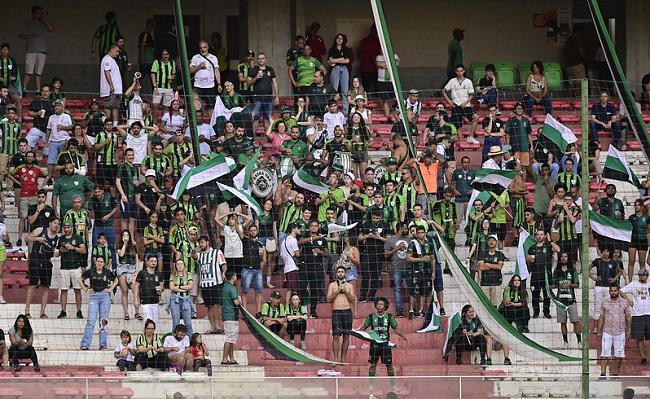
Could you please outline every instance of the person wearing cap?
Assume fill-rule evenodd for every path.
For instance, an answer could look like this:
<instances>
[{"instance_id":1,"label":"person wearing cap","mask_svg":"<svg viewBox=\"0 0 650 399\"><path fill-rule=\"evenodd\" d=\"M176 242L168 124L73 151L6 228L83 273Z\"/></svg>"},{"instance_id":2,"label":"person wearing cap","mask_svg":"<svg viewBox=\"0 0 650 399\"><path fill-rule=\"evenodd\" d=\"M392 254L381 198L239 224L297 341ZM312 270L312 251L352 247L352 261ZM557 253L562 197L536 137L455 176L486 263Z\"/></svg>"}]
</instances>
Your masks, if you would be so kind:
<instances>
[{"instance_id":1,"label":"person wearing cap","mask_svg":"<svg viewBox=\"0 0 650 399\"><path fill-rule=\"evenodd\" d=\"M107 117L105 113L100 109L99 103L96 99L92 99L89 105L89 109L84 115L81 124L86 130L86 134L93 140L99 132L103 129L103 125L104 121Z\"/></svg>"},{"instance_id":2,"label":"person wearing cap","mask_svg":"<svg viewBox=\"0 0 650 399\"><path fill-rule=\"evenodd\" d=\"M57 318L60 319L67 317L66 309L68 290L71 286L74 290L75 302L77 311L76 315L79 319L83 318L81 307L81 287L78 282L81 276L82 272L87 267L87 247L83 238L73 233L73 227L71 221L63 221L62 234L59 240L59 250L61 255L60 276L59 280L61 311Z\"/></svg>"},{"instance_id":3,"label":"person wearing cap","mask_svg":"<svg viewBox=\"0 0 650 399\"><path fill-rule=\"evenodd\" d=\"M349 86L349 67L351 63L352 56L352 52L346 45L347 40L346 36L339 32L335 37L334 42L328 51L328 63L331 69L330 72L330 82L336 92L340 92L342 96L343 112L347 115L349 108L347 97Z\"/></svg>"},{"instance_id":4,"label":"person wearing cap","mask_svg":"<svg viewBox=\"0 0 650 399\"><path fill-rule=\"evenodd\" d=\"M504 152L501 146L491 146L487 154L489 158L482 164L482 169L493 169L502 170L502 161Z\"/></svg>"},{"instance_id":5,"label":"person wearing cap","mask_svg":"<svg viewBox=\"0 0 650 399\"><path fill-rule=\"evenodd\" d=\"M454 69L456 76L450 79L443 89L443 96L451 108L452 106L451 122L458 128L462 127L463 118L467 118L472 123L469 136L466 141L471 144L479 144L479 141L474 137L478 122L478 116L474 110L472 104L472 100L475 95L474 87L471 80L465 77L465 66L459 63Z\"/></svg>"},{"instance_id":6,"label":"person wearing cap","mask_svg":"<svg viewBox=\"0 0 650 399\"><path fill-rule=\"evenodd\" d=\"M297 94L307 94L310 90L310 86L314 80L316 71L320 70L323 75L327 72L325 68L318 59L312 56L312 49L310 45L305 44L302 55L296 58L289 67L288 70L289 77L292 85L295 89ZM294 78L294 70L296 75Z\"/></svg>"},{"instance_id":7,"label":"person wearing cap","mask_svg":"<svg viewBox=\"0 0 650 399\"><path fill-rule=\"evenodd\" d=\"M371 140L371 134L369 129L365 124L363 117L360 113L355 112L350 114L349 120L350 122L347 127L346 139L351 150L351 155L353 171L355 174L360 175L367 168L368 162L368 147Z\"/></svg>"},{"instance_id":8,"label":"person wearing cap","mask_svg":"<svg viewBox=\"0 0 650 399\"><path fill-rule=\"evenodd\" d=\"M60 177L55 180L52 195L52 205L54 209L57 209L57 205L60 205L60 214L63 215L72 207L73 197L79 195L82 199L85 198L85 193L91 191L94 187L93 183L85 177L74 173L75 169L73 163L70 162L65 165L63 172Z\"/></svg>"},{"instance_id":9,"label":"person wearing cap","mask_svg":"<svg viewBox=\"0 0 650 399\"><path fill-rule=\"evenodd\" d=\"M508 136L508 140L509 144L512 148L511 152L513 152L514 156L526 170L530 167L530 152L533 147L532 142L532 128L529 120L523 116L524 106L521 102L516 102L514 111L515 115L506 122L505 131Z\"/></svg>"},{"instance_id":10,"label":"person wearing cap","mask_svg":"<svg viewBox=\"0 0 650 399\"><path fill-rule=\"evenodd\" d=\"M482 254L479 254L478 267L481 276L480 285L483 292L494 306L498 306L501 302L500 287L502 283L502 269L506 258L502 252L497 250L498 237L494 234L490 234L487 240L487 251Z\"/></svg>"},{"instance_id":11,"label":"person wearing cap","mask_svg":"<svg viewBox=\"0 0 650 399\"><path fill-rule=\"evenodd\" d=\"M314 115L323 115L327 106L327 112L332 112L331 107L332 102L337 102L340 98L340 94L336 92L332 86L325 80L325 72L320 70L314 71L314 79L307 91L309 112ZM346 123L345 118L337 120L342 127ZM324 120L328 128L328 132L332 133L329 128L332 124L328 124L324 114ZM334 114L338 113L338 106Z\"/></svg>"},{"instance_id":12,"label":"person wearing cap","mask_svg":"<svg viewBox=\"0 0 650 399\"><path fill-rule=\"evenodd\" d=\"M241 126L245 128L249 137L253 137L251 110L247 108L247 104L243 96L239 93L235 91L235 87L233 83L227 80L224 84L224 90L220 96L222 102L225 108L222 112L217 112L212 115L212 119L216 121L213 124L215 131L220 134L224 131L225 124L228 120L232 122L237 126Z\"/></svg>"},{"instance_id":13,"label":"person wearing cap","mask_svg":"<svg viewBox=\"0 0 650 399\"><path fill-rule=\"evenodd\" d=\"M574 269L574 264L569 262L568 253L560 252L558 262L549 284L550 289L557 289L556 297L558 301L567 306L566 310L561 310L558 306L557 311L557 321L560 325L564 343L564 348L568 350L568 342L567 319L573 324L573 330L576 336L579 349L582 343L582 331L577 302L574 289L579 288L579 273ZM640 353L644 353L640 348ZM650 312L646 313L650 316Z\"/></svg>"},{"instance_id":14,"label":"person wearing cap","mask_svg":"<svg viewBox=\"0 0 650 399\"><path fill-rule=\"evenodd\" d=\"M366 105L366 98L363 94L358 94L353 97L348 96L350 102L354 105L350 109L350 114L357 113L361 114L366 125L372 124L372 118L371 116L372 112ZM350 101L350 97L352 100Z\"/></svg>"},{"instance_id":15,"label":"person wearing cap","mask_svg":"<svg viewBox=\"0 0 650 399\"><path fill-rule=\"evenodd\" d=\"M419 101L420 91L416 89L410 89L407 97L404 101L405 109L410 110L413 114L416 121L420 114L422 109L422 103Z\"/></svg>"},{"instance_id":16,"label":"person wearing cap","mask_svg":"<svg viewBox=\"0 0 650 399\"><path fill-rule=\"evenodd\" d=\"M264 303L260 312L262 323L270 330L277 335L284 339L286 335L287 325L285 308L281 303L281 293L276 290L271 293L270 300Z\"/></svg>"},{"instance_id":17,"label":"person wearing cap","mask_svg":"<svg viewBox=\"0 0 650 399\"><path fill-rule=\"evenodd\" d=\"M526 258L530 275L531 300L533 309L533 318L538 318L540 313L540 295L543 294L543 314L545 318L550 319L550 299L545 288L546 274L550 277L554 255L561 252L560 246L551 240L549 235L545 233L543 229L538 229L535 233L535 245L531 246L528 250Z\"/></svg>"},{"instance_id":18,"label":"person wearing cap","mask_svg":"<svg viewBox=\"0 0 650 399\"><path fill-rule=\"evenodd\" d=\"M486 162L489 158L488 154L491 147L494 146L502 146L502 138L505 137L505 124L502 120L498 118L498 111L496 103L488 103L488 115L482 120L482 126L485 132L482 153L482 162Z\"/></svg>"},{"instance_id":19,"label":"person wearing cap","mask_svg":"<svg viewBox=\"0 0 650 399\"><path fill-rule=\"evenodd\" d=\"M254 95L254 109L252 114L254 123L253 130L257 131L257 124L261 118L264 127L264 121L272 119L273 109L274 105L278 106L280 104L279 89L276 72L272 67L266 64L266 54L260 51L257 56L257 65L248 69L247 84L252 95Z\"/></svg>"},{"instance_id":20,"label":"person wearing cap","mask_svg":"<svg viewBox=\"0 0 650 399\"><path fill-rule=\"evenodd\" d=\"M461 42L464 38L465 29L459 28L455 28L452 32L453 39L450 42L448 46L448 51L447 74L449 79L451 79L455 76L454 72L456 67L461 64L463 64L463 55L462 51Z\"/></svg>"},{"instance_id":21,"label":"person wearing cap","mask_svg":"<svg viewBox=\"0 0 650 399\"><path fill-rule=\"evenodd\" d=\"M238 80L238 84L237 91L243 96L245 101L250 104L253 100L252 96L253 94L252 85L249 84L249 72L254 66L255 57L255 53L252 49L248 49L245 54L243 62L237 66Z\"/></svg>"},{"instance_id":22,"label":"person wearing cap","mask_svg":"<svg viewBox=\"0 0 650 399\"><path fill-rule=\"evenodd\" d=\"M73 124L70 115L64 112L64 106L62 100L56 100L54 103L54 114L50 116L47 123L46 138L46 142L48 142L48 174L51 175L54 169L59 153L61 152L70 136L69 132L72 128Z\"/></svg>"},{"instance_id":23,"label":"person wearing cap","mask_svg":"<svg viewBox=\"0 0 650 399\"><path fill-rule=\"evenodd\" d=\"M386 193L386 188L385 184L389 181L393 181L397 187L401 183L402 179L402 172L398 170L398 162L395 157L391 156L386 159L386 163L387 169L382 176L379 182L379 185L384 187L384 193Z\"/></svg>"},{"instance_id":24,"label":"person wearing cap","mask_svg":"<svg viewBox=\"0 0 650 399\"><path fill-rule=\"evenodd\" d=\"M638 271L638 280L632 281L620 289L621 296L632 303L631 338L635 340L641 359L641 365L647 365L647 360L645 346L645 341L650 339L650 285L648 282L649 271L646 266Z\"/></svg>"}]
</instances>

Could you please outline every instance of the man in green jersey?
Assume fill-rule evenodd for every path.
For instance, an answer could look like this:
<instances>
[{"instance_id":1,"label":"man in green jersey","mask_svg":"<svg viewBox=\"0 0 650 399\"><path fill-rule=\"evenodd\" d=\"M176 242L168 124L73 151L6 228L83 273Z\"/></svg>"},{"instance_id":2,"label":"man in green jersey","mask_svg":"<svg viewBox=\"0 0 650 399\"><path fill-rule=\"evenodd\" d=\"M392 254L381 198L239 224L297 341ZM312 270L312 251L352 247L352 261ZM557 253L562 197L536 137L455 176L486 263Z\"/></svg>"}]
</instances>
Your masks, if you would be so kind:
<instances>
[{"instance_id":1,"label":"man in green jersey","mask_svg":"<svg viewBox=\"0 0 650 399\"><path fill-rule=\"evenodd\" d=\"M237 91L243 96L247 103L251 103L253 94L252 86L249 82L249 71L254 68L255 53L252 49L248 49L246 53L244 58L244 62L240 63L237 68L239 85Z\"/></svg>"},{"instance_id":2,"label":"man in green jersey","mask_svg":"<svg viewBox=\"0 0 650 399\"><path fill-rule=\"evenodd\" d=\"M97 53L99 53L101 59L108 51L111 45L115 43L118 37L122 36L117 25L116 13L112 11L106 13L104 18L107 23L98 27L93 37L91 47L91 60L97 60Z\"/></svg>"},{"instance_id":3,"label":"man in green jersey","mask_svg":"<svg viewBox=\"0 0 650 399\"><path fill-rule=\"evenodd\" d=\"M173 99L174 82L176 77L176 64L170 58L170 52L166 49L162 49L160 53L161 57L153 61L151 68L150 78L152 83L153 91L153 96L152 100L153 108L153 116L157 119L161 105L163 112L167 112L168 107L170 106Z\"/></svg>"},{"instance_id":4,"label":"man in green jersey","mask_svg":"<svg viewBox=\"0 0 650 399\"><path fill-rule=\"evenodd\" d=\"M68 210L72 207L73 197L78 196L83 199L85 192L89 192L93 189L93 185L87 178L78 175L74 173L74 167L72 163L67 163L65 167L64 172L55 182L52 194L52 205L55 210L60 203L60 214L65 215Z\"/></svg>"},{"instance_id":5,"label":"man in green jersey","mask_svg":"<svg viewBox=\"0 0 650 399\"><path fill-rule=\"evenodd\" d=\"M371 342L370 347L369 361L370 365L369 370L369 376L373 378L376 374L376 368L379 358L386 367L387 373L391 377L395 375L392 356L392 345L390 342L390 329L392 328L398 336L407 342L407 339L403 332L399 329L397 321L393 315L386 312L390 304L388 299L384 297L377 297L374 301L375 312L369 314L362 325L361 330L365 331L369 328L377 334L377 341Z\"/></svg>"},{"instance_id":6,"label":"man in green jersey","mask_svg":"<svg viewBox=\"0 0 650 399\"><path fill-rule=\"evenodd\" d=\"M22 125L18 120L18 116L16 108L12 106L8 107L5 115L6 119L0 121L0 135L1 139L0 158L0 184L4 183L4 179L7 172L8 162L11 156L12 156L18 152L18 141L21 135Z\"/></svg>"},{"instance_id":7,"label":"man in green jersey","mask_svg":"<svg viewBox=\"0 0 650 399\"><path fill-rule=\"evenodd\" d=\"M300 138L301 134L299 126L292 126L290 132L291 139L283 142L279 150L287 156L293 160L296 167L300 167L301 164L307 154L307 146L305 142Z\"/></svg>"},{"instance_id":8,"label":"man in green jersey","mask_svg":"<svg viewBox=\"0 0 650 399\"><path fill-rule=\"evenodd\" d=\"M292 86L296 89L296 93L304 95L307 94L307 90L314 80L314 72L317 70L321 70L325 75L327 72L326 68L318 60L311 56L312 50L309 45L305 45L303 51L303 55L296 58L290 66L288 71ZM294 78L294 70L297 76Z\"/></svg>"},{"instance_id":9,"label":"man in green jersey","mask_svg":"<svg viewBox=\"0 0 650 399\"><path fill-rule=\"evenodd\" d=\"M328 181L330 188L326 191L320 194L320 195L315 201L315 205L318 206L318 221L322 222L326 220L326 212L329 207L337 207L337 212L342 208L345 203L345 195L342 189L338 188L338 174L334 172L331 172L328 177Z\"/></svg>"},{"instance_id":10,"label":"man in green jersey","mask_svg":"<svg viewBox=\"0 0 650 399\"><path fill-rule=\"evenodd\" d=\"M3 85L7 87L8 93L12 101L16 106L16 112L20 121L22 118L22 114L21 93L17 84L19 80L18 73L18 65L14 58L9 55L10 51L10 47L9 43L5 42L0 45L0 85Z\"/></svg>"},{"instance_id":11,"label":"man in green jersey","mask_svg":"<svg viewBox=\"0 0 650 399\"><path fill-rule=\"evenodd\" d=\"M94 189L93 194L88 201L88 210L93 212L94 225L93 228L93 242L95 242L99 233L105 233L108 241L108 245L114 248L115 244L115 230L114 223L115 215L119 212L118 204L114 197L109 193L105 192L105 188L102 186L96 186Z\"/></svg>"},{"instance_id":12,"label":"man in green jersey","mask_svg":"<svg viewBox=\"0 0 650 399\"><path fill-rule=\"evenodd\" d=\"M416 316L421 317L425 316L428 299L432 292L434 279L434 266L435 260L433 243L426 237L426 229L422 226L417 226L415 239L410 242L407 248L406 260L411 266L411 272L413 280L410 302L412 307L409 312L409 318ZM416 299L418 302L418 312L415 311Z\"/></svg>"},{"instance_id":13,"label":"man in green jersey","mask_svg":"<svg viewBox=\"0 0 650 399\"><path fill-rule=\"evenodd\" d=\"M71 223L73 229L73 233L81 237L84 243L88 243L89 239L88 234L91 227L91 222L88 211L82 208L83 201L80 195L76 194L72 199L72 208L65 213L63 223Z\"/></svg>"},{"instance_id":14,"label":"man in green jersey","mask_svg":"<svg viewBox=\"0 0 650 399\"><path fill-rule=\"evenodd\" d=\"M572 264L569 263L569 258L566 252L559 253L558 263L549 284L550 289L557 289L557 299L568 308L565 310L557 309L557 321L561 326L561 331L563 338L564 348L568 349L567 317L572 323L579 348L581 345L581 324L574 290L579 287L579 276Z\"/></svg>"},{"instance_id":15,"label":"man in green jersey","mask_svg":"<svg viewBox=\"0 0 650 399\"><path fill-rule=\"evenodd\" d=\"M567 158L564 163L564 168L563 172L558 173L556 180L558 184L562 184L567 192L569 191L571 187L577 185L581 185L581 176L574 172L574 162L572 158Z\"/></svg>"},{"instance_id":16,"label":"man in green jersey","mask_svg":"<svg viewBox=\"0 0 650 399\"><path fill-rule=\"evenodd\" d=\"M137 167L134 163L135 153L132 148L127 148L124 153L124 162L118 168L115 184L120 196L120 207L122 222L126 222L127 228L133 238L135 233L136 219L138 216L138 207L135 200L136 187L140 184L138 171Z\"/></svg>"},{"instance_id":17,"label":"man in green jersey","mask_svg":"<svg viewBox=\"0 0 650 399\"><path fill-rule=\"evenodd\" d=\"M163 154L163 146L161 143L157 143L152 146L152 154L145 157L140 167L140 172L144 177L148 170L153 170L156 174L156 185L159 187L164 187L165 178L172 175L172 166L168 157Z\"/></svg>"},{"instance_id":18,"label":"man in green jersey","mask_svg":"<svg viewBox=\"0 0 650 399\"><path fill-rule=\"evenodd\" d=\"M392 180L389 180L385 182L386 197L385 199L386 205L384 205L388 208L391 215L391 224L393 231L397 230L396 226L397 222L404 222L405 218L406 209L405 204L405 199L399 194L395 190L398 183Z\"/></svg>"},{"instance_id":19,"label":"man in green jersey","mask_svg":"<svg viewBox=\"0 0 650 399\"><path fill-rule=\"evenodd\" d=\"M104 127L102 131L98 133L93 149L98 153L97 163L96 180L97 184L109 186L114 195L114 186L117 168L117 159L118 137L113 128L115 123L110 119L104 120Z\"/></svg>"}]
</instances>

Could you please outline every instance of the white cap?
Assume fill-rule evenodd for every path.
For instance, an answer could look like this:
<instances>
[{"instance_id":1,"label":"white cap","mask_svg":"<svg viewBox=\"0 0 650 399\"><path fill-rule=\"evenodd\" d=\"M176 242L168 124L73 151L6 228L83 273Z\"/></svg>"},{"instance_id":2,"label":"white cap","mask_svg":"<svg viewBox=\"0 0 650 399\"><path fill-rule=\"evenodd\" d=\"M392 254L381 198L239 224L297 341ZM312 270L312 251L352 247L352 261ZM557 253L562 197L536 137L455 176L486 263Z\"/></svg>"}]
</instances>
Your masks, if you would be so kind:
<instances>
[{"instance_id":1,"label":"white cap","mask_svg":"<svg viewBox=\"0 0 650 399\"><path fill-rule=\"evenodd\" d=\"M147 177L151 176L156 177L156 171L152 169L147 169L145 175L145 177Z\"/></svg>"}]
</instances>

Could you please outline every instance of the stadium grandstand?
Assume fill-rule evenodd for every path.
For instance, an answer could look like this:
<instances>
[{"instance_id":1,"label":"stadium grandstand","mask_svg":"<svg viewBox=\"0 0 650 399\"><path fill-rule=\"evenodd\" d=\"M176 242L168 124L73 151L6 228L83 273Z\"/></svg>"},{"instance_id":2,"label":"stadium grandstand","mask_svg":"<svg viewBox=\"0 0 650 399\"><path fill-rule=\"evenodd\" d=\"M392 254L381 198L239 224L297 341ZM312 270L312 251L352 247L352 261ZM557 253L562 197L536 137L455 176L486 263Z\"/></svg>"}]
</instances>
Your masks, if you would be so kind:
<instances>
[{"instance_id":1,"label":"stadium grandstand","mask_svg":"<svg viewBox=\"0 0 650 399\"><path fill-rule=\"evenodd\" d=\"M650 262L648 258L650 119L650 4L645 0L468 1L386 0L347 2L341 0L99 1L86 2L4 3L0 41L0 398L135 398L629 398L650 397L646 339L650 340Z\"/></svg>"}]
</instances>

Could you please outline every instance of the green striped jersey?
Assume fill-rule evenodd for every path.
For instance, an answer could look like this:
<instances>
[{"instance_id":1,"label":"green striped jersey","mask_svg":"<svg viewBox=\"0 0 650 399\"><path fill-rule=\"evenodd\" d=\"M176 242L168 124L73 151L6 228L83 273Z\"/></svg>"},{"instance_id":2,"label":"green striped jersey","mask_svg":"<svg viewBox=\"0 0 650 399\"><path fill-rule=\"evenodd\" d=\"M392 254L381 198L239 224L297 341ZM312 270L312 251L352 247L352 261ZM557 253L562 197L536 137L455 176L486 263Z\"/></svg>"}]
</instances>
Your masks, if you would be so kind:
<instances>
[{"instance_id":1,"label":"green striped jersey","mask_svg":"<svg viewBox=\"0 0 650 399\"><path fill-rule=\"evenodd\" d=\"M577 233L575 223L572 223L563 207L560 213L564 215L563 221L558 226L559 241L567 241L577 239Z\"/></svg>"},{"instance_id":2,"label":"green striped jersey","mask_svg":"<svg viewBox=\"0 0 650 399\"><path fill-rule=\"evenodd\" d=\"M112 257L112 252L110 248L108 246L104 245L99 245L92 248L92 257L95 258L100 258L104 259L105 265L108 265L109 259L113 258Z\"/></svg>"},{"instance_id":3,"label":"green striped jersey","mask_svg":"<svg viewBox=\"0 0 650 399\"><path fill-rule=\"evenodd\" d=\"M452 202L447 203L443 200L439 200L432 204L430 210L430 215L432 215L436 223L437 223L444 228L443 237L448 238L455 238L455 223L458 217L457 213L456 204Z\"/></svg>"},{"instance_id":4,"label":"green striped jersey","mask_svg":"<svg viewBox=\"0 0 650 399\"><path fill-rule=\"evenodd\" d=\"M170 89L174 89L174 81L169 77L176 74L176 67L175 63L170 60L166 64L162 59L158 59L153 62L151 69L151 73L155 75L155 80L157 88Z\"/></svg>"},{"instance_id":5,"label":"green striped jersey","mask_svg":"<svg viewBox=\"0 0 650 399\"><path fill-rule=\"evenodd\" d=\"M14 59L10 57L8 57L5 59L0 58L0 78L2 78L4 86L9 86L11 83L11 76L16 77L17 73L17 68L18 66ZM15 86L15 80L14 83Z\"/></svg>"},{"instance_id":6,"label":"green striped jersey","mask_svg":"<svg viewBox=\"0 0 650 399\"><path fill-rule=\"evenodd\" d=\"M143 237L148 238L155 237L159 237L163 236L163 229L159 226L155 226L147 225L144 229L143 233ZM162 244L154 241L153 243L146 245L145 250L146 253L155 253L161 251Z\"/></svg>"},{"instance_id":7,"label":"green striped jersey","mask_svg":"<svg viewBox=\"0 0 650 399\"><path fill-rule=\"evenodd\" d=\"M7 120L0 121L0 129L2 136L2 147L0 150L0 152L4 154L13 155L18 152L17 142L20 137L22 128L22 124L17 121L12 123Z\"/></svg>"},{"instance_id":8,"label":"green striped jersey","mask_svg":"<svg viewBox=\"0 0 650 399\"><path fill-rule=\"evenodd\" d=\"M246 79L248 76L249 70L253 67L249 67L247 63L242 63L238 65L238 73L243 75ZM243 91L249 91L251 88L251 86L245 82L240 82L238 91L242 92Z\"/></svg>"},{"instance_id":9,"label":"green striped jersey","mask_svg":"<svg viewBox=\"0 0 650 399\"><path fill-rule=\"evenodd\" d=\"M279 227L281 232L285 232L289 233L287 230L289 224L296 221L300 217L302 213L302 209L296 206L293 202L288 202L290 203L285 204L280 221L280 225Z\"/></svg>"},{"instance_id":10,"label":"green striped jersey","mask_svg":"<svg viewBox=\"0 0 650 399\"><path fill-rule=\"evenodd\" d=\"M116 24L106 24L99 27L95 33L94 37L98 40L98 51L100 55L100 59L106 54L107 54L112 44L116 42L118 36L122 36Z\"/></svg>"},{"instance_id":11,"label":"green striped jersey","mask_svg":"<svg viewBox=\"0 0 650 399\"><path fill-rule=\"evenodd\" d=\"M170 210L174 215L177 209L183 209L185 213L186 220L193 221L199 213L198 207L191 203L187 204L181 203L180 201L171 205Z\"/></svg>"},{"instance_id":12,"label":"green striped jersey","mask_svg":"<svg viewBox=\"0 0 650 399\"><path fill-rule=\"evenodd\" d=\"M417 195L417 189L414 182L402 182L401 186L397 190L400 195L404 198L405 202L405 207L407 212L412 212L413 208L416 203Z\"/></svg>"},{"instance_id":13,"label":"green striped jersey","mask_svg":"<svg viewBox=\"0 0 650 399\"><path fill-rule=\"evenodd\" d=\"M91 226L90 218L87 210L83 209L76 211L73 209L69 209L66 213L63 220L64 223L70 223L73 229L73 234L79 235L85 243L86 233L90 230Z\"/></svg>"},{"instance_id":14,"label":"green striped jersey","mask_svg":"<svg viewBox=\"0 0 650 399\"><path fill-rule=\"evenodd\" d=\"M167 156L171 162L172 171L173 171L172 175L175 177L180 177L180 164L181 160L185 158L187 153L191 151L191 147L190 143L179 144L175 142L168 145L165 148L164 152Z\"/></svg>"},{"instance_id":15,"label":"green striped jersey","mask_svg":"<svg viewBox=\"0 0 650 399\"><path fill-rule=\"evenodd\" d=\"M385 199L385 207L387 207L391 213L391 220L396 221L401 221L401 214L400 210L404 203L404 198L400 195L396 193L391 194L393 195L388 195Z\"/></svg>"},{"instance_id":16,"label":"green striped jersey","mask_svg":"<svg viewBox=\"0 0 650 399\"><path fill-rule=\"evenodd\" d=\"M146 156L141 164L147 169L152 169L157 172L157 176L164 176L167 168L171 165L170 160L167 156L163 154L163 155L159 156L151 155Z\"/></svg>"},{"instance_id":17,"label":"green striped jersey","mask_svg":"<svg viewBox=\"0 0 650 399\"><path fill-rule=\"evenodd\" d=\"M98 163L105 165L117 165L117 159L116 155L118 140L117 135L113 134L110 135L103 130L96 136L96 144L101 144L108 141L108 144L101 148L99 151Z\"/></svg>"},{"instance_id":18,"label":"green striped jersey","mask_svg":"<svg viewBox=\"0 0 650 399\"><path fill-rule=\"evenodd\" d=\"M191 255L194 250L198 247L198 241L191 242L188 240L184 240L179 243L176 247L177 251L181 252L181 259L183 259L189 273L197 273L196 265L197 265L196 261Z\"/></svg>"}]
</instances>

